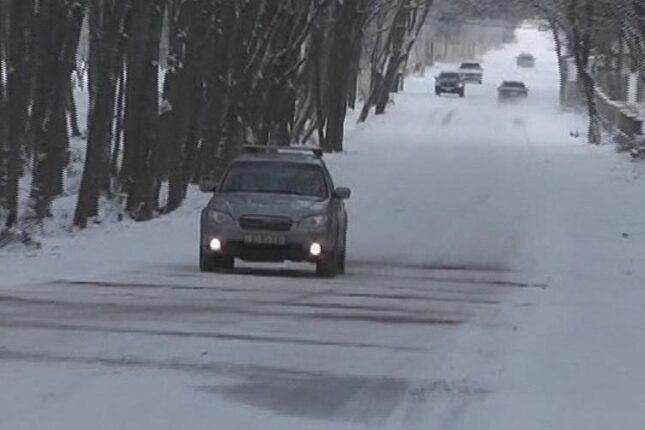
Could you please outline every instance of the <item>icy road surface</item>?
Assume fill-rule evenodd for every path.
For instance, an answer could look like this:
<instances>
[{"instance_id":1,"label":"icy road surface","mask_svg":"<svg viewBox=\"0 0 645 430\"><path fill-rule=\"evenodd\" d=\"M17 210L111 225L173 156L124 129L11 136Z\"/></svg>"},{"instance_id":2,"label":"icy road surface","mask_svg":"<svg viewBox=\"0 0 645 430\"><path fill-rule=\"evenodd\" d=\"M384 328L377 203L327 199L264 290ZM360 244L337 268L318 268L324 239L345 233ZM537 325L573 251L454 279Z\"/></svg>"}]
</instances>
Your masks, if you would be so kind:
<instances>
[{"instance_id":1,"label":"icy road surface","mask_svg":"<svg viewBox=\"0 0 645 430\"><path fill-rule=\"evenodd\" d=\"M173 216L141 225L108 226L48 244L40 253L0 257L0 429L280 429L633 429L642 427L645 378L643 367L645 312L645 234L642 172L606 147L593 149L568 134L584 126L584 120L557 110L557 72L547 33L521 30L518 43L485 57L485 85L468 87L466 99L433 96L431 79L410 78L388 114L348 132L347 153L329 159L337 184L351 186L349 275L333 280L317 280L309 267L268 268L245 267L233 275L202 275L197 270L197 210L208 198L195 192L186 207ZM532 93L525 103L498 107L495 86L503 79L524 78ZM535 70L516 70L514 58L521 51L532 51L539 60Z\"/></svg>"}]
</instances>

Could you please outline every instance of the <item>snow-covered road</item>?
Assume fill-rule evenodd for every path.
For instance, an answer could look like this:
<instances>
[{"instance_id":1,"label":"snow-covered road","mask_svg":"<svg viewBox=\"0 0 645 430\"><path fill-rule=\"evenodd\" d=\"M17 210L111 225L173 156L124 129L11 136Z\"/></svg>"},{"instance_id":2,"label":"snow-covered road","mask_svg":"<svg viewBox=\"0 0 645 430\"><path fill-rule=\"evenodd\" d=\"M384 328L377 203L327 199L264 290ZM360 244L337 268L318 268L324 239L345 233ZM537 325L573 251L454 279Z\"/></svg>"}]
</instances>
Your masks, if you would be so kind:
<instances>
[{"instance_id":1,"label":"snow-covered road","mask_svg":"<svg viewBox=\"0 0 645 430\"><path fill-rule=\"evenodd\" d=\"M208 197L196 193L179 213L145 224L111 226L53 242L37 254L0 256L0 429L334 429L357 428L420 429L503 429L640 428L645 416L641 407L645 377L641 362L645 348L645 276L644 169L629 163L606 147L592 148L568 134L585 126L576 114L562 114L557 107L557 71L547 34L520 29L517 43L485 56L485 85L468 87L466 99L433 96L431 78L410 78L388 114L348 131L347 153L328 159L337 184L351 186L348 276L322 281L297 265L269 269L245 266L234 275L202 275L196 267L198 209ZM532 91L527 102L498 107L495 87L503 78L524 78ZM539 60L536 69L517 71L513 56L522 51L532 51Z\"/></svg>"}]
</instances>

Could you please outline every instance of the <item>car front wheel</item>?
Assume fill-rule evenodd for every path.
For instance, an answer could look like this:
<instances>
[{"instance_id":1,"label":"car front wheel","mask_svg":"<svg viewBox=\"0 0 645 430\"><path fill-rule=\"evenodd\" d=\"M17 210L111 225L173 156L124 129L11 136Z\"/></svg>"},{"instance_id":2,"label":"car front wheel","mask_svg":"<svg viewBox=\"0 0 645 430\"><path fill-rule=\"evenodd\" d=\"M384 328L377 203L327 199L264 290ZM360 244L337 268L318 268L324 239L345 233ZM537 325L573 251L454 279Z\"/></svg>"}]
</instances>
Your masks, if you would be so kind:
<instances>
[{"instance_id":1,"label":"car front wheel","mask_svg":"<svg viewBox=\"0 0 645 430\"><path fill-rule=\"evenodd\" d=\"M234 270L234 258L230 257L222 256L215 256L209 255L200 247L200 255L199 259L200 271L205 273L224 272L229 272Z\"/></svg>"},{"instance_id":2,"label":"car front wheel","mask_svg":"<svg viewBox=\"0 0 645 430\"><path fill-rule=\"evenodd\" d=\"M318 277L332 278L336 276L339 272L339 260L337 252L333 252L328 254L325 258L321 260L316 263L316 273Z\"/></svg>"}]
</instances>

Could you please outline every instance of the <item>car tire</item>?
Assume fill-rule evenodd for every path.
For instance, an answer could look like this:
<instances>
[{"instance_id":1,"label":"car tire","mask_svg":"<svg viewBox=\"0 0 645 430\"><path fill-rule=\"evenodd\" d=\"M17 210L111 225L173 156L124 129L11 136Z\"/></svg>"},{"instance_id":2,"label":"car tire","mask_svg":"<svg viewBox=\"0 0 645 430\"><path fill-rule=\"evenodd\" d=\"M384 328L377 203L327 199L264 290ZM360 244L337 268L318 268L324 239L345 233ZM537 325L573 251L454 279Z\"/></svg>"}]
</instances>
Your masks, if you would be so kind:
<instances>
[{"instance_id":1,"label":"car tire","mask_svg":"<svg viewBox=\"0 0 645 430\"><path fill-rule=\"evenodd\" d=\"M336 277L339 272L339 260L337 252L330 253L326 258L321 260L316 263L316 272L317 276L327 278L332 278Z\"/></svg>"},{"instance_id":2,"label":"car tire","mask_svg":"<svg viewBox=\"0 0 645 430\"><path fill-rule=\"evenodd\" d=\"M463 90L462 89L459 93L459 97L462 98L466 97L465 96L465 91Z\"/></svg>"},{"instance_id":3,"label":"car tire","mask_svg":"<svg viewBox=\"0 0 645 430\"><path fill-rule=\"evenodd\" d=\"M435 89L435 93L438 97L439 96L441 95L441 91L437 89Z\"/></svg>"},{"instance_id":4,"label":"car tire","mask_svg":"<svg viewBox=\"0 0 645 430\"><path fill-rule=\"evenodd\" d=\"M234 269L234 257L218 256L211 256L206 253L201 247L200 249L200 257L199 261L200 265L200 271L204 273L227 272L232 272Z\"/></svg>"}]
</instances>

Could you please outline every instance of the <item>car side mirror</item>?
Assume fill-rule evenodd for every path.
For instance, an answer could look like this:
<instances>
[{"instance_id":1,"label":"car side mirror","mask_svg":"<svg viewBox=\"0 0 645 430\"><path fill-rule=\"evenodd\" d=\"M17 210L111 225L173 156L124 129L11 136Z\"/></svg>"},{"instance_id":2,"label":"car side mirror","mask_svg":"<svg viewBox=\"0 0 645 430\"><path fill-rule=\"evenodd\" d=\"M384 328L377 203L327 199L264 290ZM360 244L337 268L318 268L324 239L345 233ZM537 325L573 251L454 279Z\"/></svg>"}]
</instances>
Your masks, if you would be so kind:
<instances>
[{"instance_id":1,"label":"car side mirror","mask_svg":"<svg viewBox=\"0 0 645 430\"><path fill-rule=\"evenodd\" d=\"M339 187L334 190L334 197L344 200L345 200L349 199L351 195L351 191L349 188L343 187Z\"/></svg>"},{"instance_id":2,"label":"car side mirror","mask_svg":"<svg viewBox=\"0 0 645 430\"><path fill-rule=\"evenodd\" d=\"M213 180L203 180L200 184L200 191L204 192L205 193L214 193L217 191L219 184L217 181Z\"/></svg>"}]
</instances>

